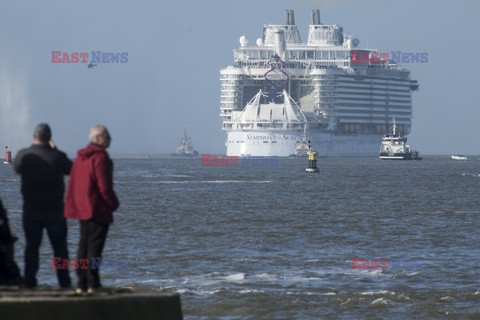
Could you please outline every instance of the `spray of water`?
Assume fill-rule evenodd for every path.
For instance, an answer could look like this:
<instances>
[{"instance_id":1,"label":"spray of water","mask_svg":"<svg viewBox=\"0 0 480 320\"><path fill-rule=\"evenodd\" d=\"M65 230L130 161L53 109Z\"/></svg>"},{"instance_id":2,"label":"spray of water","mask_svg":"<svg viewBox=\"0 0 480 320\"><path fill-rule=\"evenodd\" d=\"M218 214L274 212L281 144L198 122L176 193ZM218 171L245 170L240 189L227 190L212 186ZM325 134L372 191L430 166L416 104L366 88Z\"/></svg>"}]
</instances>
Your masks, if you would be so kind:
<instances>
[{"instance_id":1,"label":"spray of water","mask_svg":"<svg viewBox=\"0 0 480 320\"><path fill-rule=\"evenodd\" d=\"M31 131L28 125L29 119L30 103L28 95L28 72L26 67L18 66L12 69L11 64L7 65L8 59L3 59L0 55L0 150L2 150L7 144L14 154L20 148L26 146L30 142L30 138L27 133Z\"/></svg>"}]
</instances>

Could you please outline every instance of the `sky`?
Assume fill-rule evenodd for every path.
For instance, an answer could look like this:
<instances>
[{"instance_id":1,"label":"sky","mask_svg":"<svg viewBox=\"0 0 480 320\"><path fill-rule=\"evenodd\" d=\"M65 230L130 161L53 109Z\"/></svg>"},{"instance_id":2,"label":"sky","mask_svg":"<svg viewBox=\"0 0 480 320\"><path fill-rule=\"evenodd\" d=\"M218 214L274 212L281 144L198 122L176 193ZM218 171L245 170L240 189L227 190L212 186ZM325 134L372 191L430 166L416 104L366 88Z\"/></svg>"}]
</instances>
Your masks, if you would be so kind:
<instances>
[{"instance_id":1,"label":"sky","mask_svg":"<svg viewBox=\"0 0 480 320\"><path fill-rule=\"evenodd\" d=\"M342 25L344 32L360 39L360 47L376 48L381 52L428 52L428 62L403 64L411 71L411 77L420 82L420 91L413 94L414 117L409 142L423 154L480 154L480 146L477 140L480 115L480 60L474 56L480 52L480 20L478 16L480 2L473 0L442 1L380 0L351 1L331 0L314 1L292 0L231 0L117 1L0 1L0 146L9 145L14 152L30 144L34 127L41 122L50 123L57 146L73 158L77 149L86 145L89 127L101 123L108 127L113 138L110 150L111 154L156 154L174 152L185 129L200 153L225 153L225 133L221 129L219 113L220 93L219 70L233 62L233 49L239 46L238 38L244 34L253 43L261 34L265 23L283 24L285 9L293 9L302 40L306 41L312 9L320 9L322 23ZM91 70L83 63L53 64L51 51L128 53L128 63L102 64Z\"/></svg>"}]
</instances>

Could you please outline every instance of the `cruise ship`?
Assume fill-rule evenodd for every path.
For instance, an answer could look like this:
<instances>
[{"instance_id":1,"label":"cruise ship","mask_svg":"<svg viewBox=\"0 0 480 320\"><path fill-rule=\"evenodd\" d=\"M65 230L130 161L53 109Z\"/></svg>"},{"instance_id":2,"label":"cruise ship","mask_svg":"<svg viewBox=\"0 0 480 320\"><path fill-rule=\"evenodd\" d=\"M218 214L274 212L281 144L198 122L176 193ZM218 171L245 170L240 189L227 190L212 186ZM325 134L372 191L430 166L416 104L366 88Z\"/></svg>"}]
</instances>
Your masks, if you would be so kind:
<instances>
[{"instance_id":1,"label":"cruise ship","mask_svg":"<svg viewBox=\"0 0 480 320\"><path fill-rule=\"evenodd\" d=\"M234 63L220 70L221 93L220 104L220 115L223 120L222 129L227 133L226 154L230 156L291 156L299 145L309 140L313 149L321 156L373 156L378 155L380 137L392 131L392 118L396 119L396 131L403 136L410 134L412 119L412 92L419 90L418 81L410 79L410 71L389 59L380 60L378 50L359 48L360 40L344 33L342 26L321 24L319 10L312 10L312 23L309 27L307 42L303 42L296 24L293 10L286 10L284 25L264 25L262 37L257 39L254 45L250 45L246 36L239 37L240 46L233 51Z\"/></svg>"}]
</instances>

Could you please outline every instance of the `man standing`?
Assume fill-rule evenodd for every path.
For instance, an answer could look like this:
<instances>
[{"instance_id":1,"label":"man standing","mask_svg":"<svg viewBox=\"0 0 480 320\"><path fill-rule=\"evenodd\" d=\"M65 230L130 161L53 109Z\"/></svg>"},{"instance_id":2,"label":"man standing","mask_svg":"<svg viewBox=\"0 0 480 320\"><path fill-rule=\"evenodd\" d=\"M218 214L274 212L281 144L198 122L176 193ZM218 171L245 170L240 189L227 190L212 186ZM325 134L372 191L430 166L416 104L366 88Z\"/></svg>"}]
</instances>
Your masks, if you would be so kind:
<instances>
[{"instance_id":1,"label":"man standing","mask_svg":"<svg viewBox=\"0 0 480 320\"><path fill-rule=\"evenodd\" d=\"M118 208L119 203L113 188L113 164L106 150L110 144L111 138L107 129L103 126L98 125L91 128L89 135L90 144L85 148L78 151L78 155L74 162L70 176L70 181L68 186L65 207L65 217L80 220L80 240L77 259L88 259L88 269L77 268L78 279L77 293L86 292L90 294L96 289L101 287L99 272L99 262L106 239L109 226L113 221L113 212ZM92 259L94 259L95 263L92 267Z\"/></svg>"},{"instance_id":2,"label":"man standing","mask_svg":"<svg viewBox=\"0 0 480 320\"><path fill-rule=\"evenodd\" d=\"M42 123L36 127L33 136L34 144L30 147L19 151L14 163L14 170L21 175L21 189L24 201L23 206L23 225L26 238L25 261L25 287L34 288L37 284L36 274L39 267L39 248L41 243L43 228L47 228L47 233L53 249L55 257L68 260L68 252L66 239L67 235L66 221L63 215L64 175L68 175L73 163L67 158L66 154L56 149L51 138L51 130L47 124ZM57 269L57 276L60 287L65 289L71 287L71 282L68 269Z\"/></svg>"}]
</instances>

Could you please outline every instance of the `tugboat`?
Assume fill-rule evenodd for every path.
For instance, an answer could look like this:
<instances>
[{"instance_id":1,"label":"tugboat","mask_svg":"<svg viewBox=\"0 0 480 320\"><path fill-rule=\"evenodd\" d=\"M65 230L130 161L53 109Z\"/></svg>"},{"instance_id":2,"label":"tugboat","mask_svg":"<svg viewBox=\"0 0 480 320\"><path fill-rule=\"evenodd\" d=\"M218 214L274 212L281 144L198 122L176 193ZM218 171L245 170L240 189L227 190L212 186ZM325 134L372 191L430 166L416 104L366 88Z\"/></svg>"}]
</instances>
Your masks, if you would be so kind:
<instances>
[{"instance_id":1,"label":"tugboat","mask_svg":"<svg viewBox=\"0 0 480 320\"><path fill-rule=\"evenodd\" d=\"M295 149L295 153L291 155L290 156L290 157L297 158L305 158L308 154L310 150L308 145L308 141L304 140L302 140L298 142L296 147Z\"/></svg>"},{"instance_id":2,"label":"tugboat","mask_svg":"<svg viewBox=\"0 0 480 320\"><path fill-rule=\"evenodd\" d=\"M304 132L303 136L301 140L297 142L295 149L295 152L288 157L292 158L303 158L307 157L310 151L310 141L307 137L307 129L308 125L304 126Z\"/></svg>"},{"instance_id":3,"label":"tugboat","mask_svg":"<svg viewBox=\"0 0 480 320\"><path fill-rule=\"evenodd\" d=\"M419 152L415 150L412 150L410 146L406 144L408 138L404 137L400 137L396 132L396 128L395 117L393 120L393 134L388 134L383 136L381 145L379 158L383 160L419 160L423 159L419 156Z\"/></svg>"},{"instance_id":4,"label":"tugboat","mask_svg":"<svg viewBox=\"0 0 480 320\"><path fill-rule=\"evenodd\" d=\"M180 144L177 148L176 153L172 153L171 156L174 157L194 157L198 156L198 152L193 149L193 145L191 139L187 137L186 133L186 129L184 129L184 136L181 140Z\"/></svg>"},{"instance_id":5,"label":"tugboat","mask_svg":"<svg viewBox=\"0 0 480 320\"><path fill-rule=\"evenodd\" d=\"M11 164L12 162L11 151L8 150L8 146L5 146L5 157L4 164Z\"/></svg>"}]
</instances>

